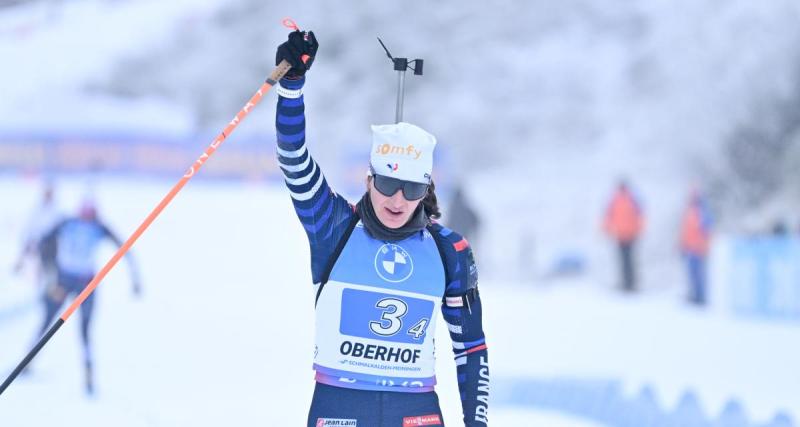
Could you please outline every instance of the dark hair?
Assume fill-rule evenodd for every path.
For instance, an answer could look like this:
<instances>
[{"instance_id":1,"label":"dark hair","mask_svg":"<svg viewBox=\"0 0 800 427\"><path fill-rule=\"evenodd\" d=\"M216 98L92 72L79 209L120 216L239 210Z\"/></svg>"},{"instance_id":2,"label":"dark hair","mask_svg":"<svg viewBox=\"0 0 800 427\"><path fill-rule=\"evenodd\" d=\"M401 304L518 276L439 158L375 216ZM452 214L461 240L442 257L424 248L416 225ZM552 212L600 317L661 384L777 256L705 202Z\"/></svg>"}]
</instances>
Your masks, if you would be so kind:
<instances>
[{"instance_id":1,"label":"dark hair","mask_svg":"<svg viewBox=\"0 0 800 427\"><path fill-rule=\"evenodd\" d=\"M431 219L439 219L441 216L440 207L439 209L437 197L435 193L435 183L431 180L428 190L426 195L422 201L423 208L427 217Z\"/></svg>"}]
</instances>

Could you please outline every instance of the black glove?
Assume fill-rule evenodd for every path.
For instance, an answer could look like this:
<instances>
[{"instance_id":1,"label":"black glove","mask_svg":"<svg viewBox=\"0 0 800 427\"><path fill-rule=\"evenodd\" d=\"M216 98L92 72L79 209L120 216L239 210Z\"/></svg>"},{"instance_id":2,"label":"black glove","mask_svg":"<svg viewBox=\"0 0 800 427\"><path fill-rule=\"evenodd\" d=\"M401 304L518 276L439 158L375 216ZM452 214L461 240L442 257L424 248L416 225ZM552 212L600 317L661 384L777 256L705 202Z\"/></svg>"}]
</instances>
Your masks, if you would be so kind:
<instances>
[{"instance_id":1,"label":"black glove","mask_svg":"<svg viewBox=\"0 0 800 427\"><path fill-rule=\"evenodd\" d=\"M303 32L297 30L290 33L287 41L281 44L278 48L276 54L276 66L283 60L288 61L293 67L287 72L286 77L295 78L303 76L307 70L309 70L315 57L319 45L312 30ZM303 55L309 55L305 64L302 60Z\"/></svg>"}]
</instances>

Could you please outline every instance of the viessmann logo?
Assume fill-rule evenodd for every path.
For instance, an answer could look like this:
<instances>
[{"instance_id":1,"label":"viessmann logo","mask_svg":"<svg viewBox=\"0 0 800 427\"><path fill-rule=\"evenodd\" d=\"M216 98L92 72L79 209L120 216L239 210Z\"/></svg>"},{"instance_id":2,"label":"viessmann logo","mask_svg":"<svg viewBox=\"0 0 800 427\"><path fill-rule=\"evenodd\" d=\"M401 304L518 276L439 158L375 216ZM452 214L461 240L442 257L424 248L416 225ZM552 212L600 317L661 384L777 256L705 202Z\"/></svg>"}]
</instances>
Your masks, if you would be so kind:
<instances>
[{"instance_id":1,"label":"viessmann logo","mask_svg":"<svg viewBox=\"0 0 800 427\"><path fill-rule=\"evenodd\" d=\"M437 425L441 426L442 422L440 416L437 414L432 414L430 415L407 417L403 417L403 427L422 426L433 426Z\"/></svg>"}]
</instances>

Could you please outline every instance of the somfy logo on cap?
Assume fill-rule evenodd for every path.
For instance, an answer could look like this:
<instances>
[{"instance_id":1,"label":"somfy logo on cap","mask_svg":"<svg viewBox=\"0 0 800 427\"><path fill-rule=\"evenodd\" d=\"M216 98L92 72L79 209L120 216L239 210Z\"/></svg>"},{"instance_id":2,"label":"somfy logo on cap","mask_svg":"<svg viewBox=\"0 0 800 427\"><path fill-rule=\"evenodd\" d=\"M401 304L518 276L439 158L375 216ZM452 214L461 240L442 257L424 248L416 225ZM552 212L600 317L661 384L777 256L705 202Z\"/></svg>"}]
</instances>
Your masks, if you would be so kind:
<instances>
[{"instance_id":1,"label":"somfy logo on cap","mask_svg":"<svg viewBox=\"0 0 800 427\"><path fill-rule=\"evenodd\" d=\"M402 180L429 184L433 163L433 153L436 143L435 137L417 126L403 122L395 124L372 126L373 142L370 160L373 170L380 174L384 174Z\"/></svg>"}]
</instances>

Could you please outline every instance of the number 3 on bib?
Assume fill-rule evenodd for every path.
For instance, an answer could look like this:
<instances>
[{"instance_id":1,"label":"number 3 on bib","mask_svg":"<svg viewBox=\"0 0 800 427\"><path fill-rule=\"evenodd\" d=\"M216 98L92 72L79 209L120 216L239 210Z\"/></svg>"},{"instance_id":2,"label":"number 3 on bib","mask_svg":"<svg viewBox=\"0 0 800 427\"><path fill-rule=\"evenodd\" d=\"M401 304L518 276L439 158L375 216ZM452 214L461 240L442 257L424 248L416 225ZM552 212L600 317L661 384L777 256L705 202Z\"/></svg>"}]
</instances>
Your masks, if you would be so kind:
<instances>
[{"instance_id":1,"label":"number 3 on bib","mask_svg":"<svg viewBox=\"0 0 800 427\"><path fill-rule=\"evenodd\" d=\"M386 336L391 336L397 334L403 327L402 317L408 312L408 306L404 301L394 298L384 298L377 302L375 307L383 310L380 321L370 321L369 326L371 331L377 335ZM411 336L415 339L419 339L424 333L429 319L422 318L408 330L407 334Z\"/></svg>"},{"instance_id":2,"label":"number 3 on bib","mask_svg":"<svg viewBox=\"0 0 800 427\"><path fill-rule=\"evenodd\" d=\"M386 298L377 302L375 306L384 310L380 321L370 321L370 328L374 333L383 336L390 336L396 334L402 327L402 322L401 318L408 312L408 306L402 300L391 298ZM385 322L389 322L388 326L384 327Z\"/></svg>"}]
</instances>

